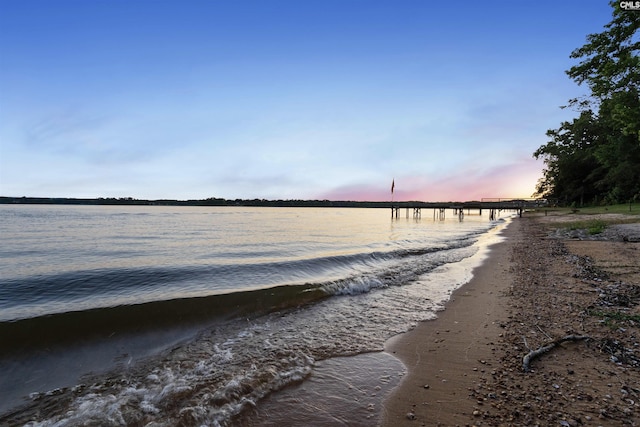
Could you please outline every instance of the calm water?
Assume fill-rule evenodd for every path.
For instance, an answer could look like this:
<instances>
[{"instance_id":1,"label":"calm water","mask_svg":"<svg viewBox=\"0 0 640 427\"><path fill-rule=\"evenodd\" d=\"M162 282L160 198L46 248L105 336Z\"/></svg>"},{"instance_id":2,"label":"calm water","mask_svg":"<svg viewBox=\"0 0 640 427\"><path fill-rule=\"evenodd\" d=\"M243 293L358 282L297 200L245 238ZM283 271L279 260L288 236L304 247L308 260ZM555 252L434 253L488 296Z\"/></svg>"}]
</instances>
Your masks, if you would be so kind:
<instances>
[{"instance_id":1,"label":"calm water","mask_svg":"<svg viewBox=\"0 0 640 427\"><path fill-rule=\"evenodd\" d=\"M370 209L36 206L0 205L0 372L8 373L0 378L0 423L39 425L77 425L91 421L100 425L243 425L337 425L375 425L384 398L406 372L400 362L381 351L387 338L410 329L416 322L432 318L455 288L469 280L472 269L481 261L487 245L498 240L496 231L504 222L473 215L434 220L432 211L425 210L421 219L391 219L388 210Z\"/></svg>"}]
</instances>

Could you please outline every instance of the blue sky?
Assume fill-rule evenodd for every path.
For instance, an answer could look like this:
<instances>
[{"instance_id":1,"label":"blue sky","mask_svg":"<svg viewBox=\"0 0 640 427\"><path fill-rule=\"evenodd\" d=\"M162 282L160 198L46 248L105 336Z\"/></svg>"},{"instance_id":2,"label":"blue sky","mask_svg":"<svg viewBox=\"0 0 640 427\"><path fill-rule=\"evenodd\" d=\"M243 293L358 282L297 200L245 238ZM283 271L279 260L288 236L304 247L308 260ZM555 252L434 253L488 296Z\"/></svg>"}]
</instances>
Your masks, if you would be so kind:
<instances>
[{"instance_id":1,"label":"blue sky","mask_svg":"<svg viewBox=\"0 0 640 427\"><path fill-rule=\"evenodd\" d=\"M531 196L543 167L531 154L546 141L545 132L576 114L558 107L587 90L570 81L564 71L576 63L568 55L611 20L611 9L606 0L572 2L351 0L294 1L94 0L0 0L0 196L173 198L178 199L225 198L389 200L391 181L395 179L395 199L436 201Z\"/></svg>"}]
</instances>

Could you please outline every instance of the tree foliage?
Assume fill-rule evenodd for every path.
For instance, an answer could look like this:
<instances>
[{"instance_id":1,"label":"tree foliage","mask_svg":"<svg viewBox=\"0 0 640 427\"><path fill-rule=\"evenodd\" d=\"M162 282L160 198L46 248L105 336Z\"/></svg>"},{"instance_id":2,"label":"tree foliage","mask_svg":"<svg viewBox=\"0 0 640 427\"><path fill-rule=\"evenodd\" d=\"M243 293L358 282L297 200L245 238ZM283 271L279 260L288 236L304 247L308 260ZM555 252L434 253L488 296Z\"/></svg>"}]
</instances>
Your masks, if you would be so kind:
<instances>
[{"instance_id":1,"label":"tree foliage","mask_svg":"<svg viewBox=\"0 0 640 427\"><path fill-rule=\"evenodd\" d=\"M538 183L537 194L544 197L557 199L568 204L618 203L640 198L640 39L638 33L640 26L640 13L620 9L619 2L612 2L613 18L602 33L587 35L587 44L571 52L571 57L581 61L565 73L579 85L586 84L591 92L588 98L569 100L569 105L577 109L579 116L571 121L562 122L558 129L547 130L548 142L535 151L534 157L543 159L545 163L543 177Z\"/></svg>"}]
</instances>

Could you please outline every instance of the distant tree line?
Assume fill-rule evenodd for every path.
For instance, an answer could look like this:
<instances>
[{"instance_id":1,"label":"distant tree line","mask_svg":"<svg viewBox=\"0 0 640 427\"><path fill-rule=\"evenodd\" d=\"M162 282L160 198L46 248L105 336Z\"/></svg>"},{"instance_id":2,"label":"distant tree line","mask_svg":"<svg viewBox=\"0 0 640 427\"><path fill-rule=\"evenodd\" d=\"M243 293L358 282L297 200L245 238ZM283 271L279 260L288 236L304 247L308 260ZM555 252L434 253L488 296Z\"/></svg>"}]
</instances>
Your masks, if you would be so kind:
<instances>
[{"instance_id":1,"label":"distant tree line","mask_svg":"<svg viewBox=\"0 0 640 427\"><path fill-rule=\"evenodd\" d=\"M462 207L470 209L495 208L498 203L502 209L514 209L525 205L531 208L545 205L547 200L537 199L486 199L462 202L458 201L438 202L410 201L344 201L289 199L284 200L252 199L233 199L215 198L184 200L164 199L148 200L129 197L113 198L57 198L35 197L6 197L0 196L0 204L80 205L125 205L158 206L230 206L261 207L292 207L347 208L399 208L403 209L420 208L430 209L441 208L448 208L457 209Z\"/></svg>"},{"instance_id":2,"label":"distant tree line","mask_svg":"<svg viewBox=\"0 0 640 427\"><path fill-rule=\"evenodd\" d=\"M0 197L0 204L47 204L70 205L142 205L149 206L153 205L162 206L252 206L275 207L357 207L380 208L391 208L391 202L353 201L307 200L294 199L284 200L250 199L237 199L211 198L196 200L178 200L166 199L152 200L136 199L131 197L111 198L57 198L35 197ZM394 202L392 206L407 207L415 207L426 204L422 202Z\"/></svg>"},{"instance_id":3,"label":"distant tree line","mask_svg":"<svg viewBox=\"0 0 640 427\"><path fill-rule=\"evenodd\" d=\"M619 1L612 1L613 18L602 33L588 35L586 44L572 52L570 57L581 61L566 71L567 75L579 85L585 84L591 93L585 97L568 100L568 105L579 114L575 119L561 123L560 128L548 130L546 134L550 140L533 153L535 158L544 160L545 168L536 188L537 196L557 200L568 205L603 204L623 203L640 199L640 41L638 34L640 23L640 12L621 9Z\"/></svg>"}]
</instances>

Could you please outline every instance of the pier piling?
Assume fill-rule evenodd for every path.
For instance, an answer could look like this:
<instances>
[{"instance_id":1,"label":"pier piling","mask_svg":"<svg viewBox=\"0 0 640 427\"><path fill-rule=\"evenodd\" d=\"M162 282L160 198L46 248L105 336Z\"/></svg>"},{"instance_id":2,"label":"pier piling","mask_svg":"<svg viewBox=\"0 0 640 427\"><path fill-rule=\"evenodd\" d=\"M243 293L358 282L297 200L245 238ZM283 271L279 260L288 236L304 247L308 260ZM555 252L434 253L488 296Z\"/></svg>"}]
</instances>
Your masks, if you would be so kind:
<instances>
[{"instance_id":1,"label":"pier piling","mask_svg":"<svg viewBox=\"0 0 640 427\"><path fill-rule=\"evenodd\" d=\"M525 209L534 209L546 206L546 200L530 199L482 199L482 201L458 202L395 202L399 205L391 205L391 212L392 218L399 218L399 209L406 208L405 215L408 220L411 209L413 213L413 218L421 218L421 208L433 209L433 219L442 221L446 219L446 210L451 209L456 216L462 221L465 215L475 215L476 209L481 217L484 210L489 210L489 220L496 220L502 211L515 211L518 216L522 217Z\"/></svg>"}]
</instances>

